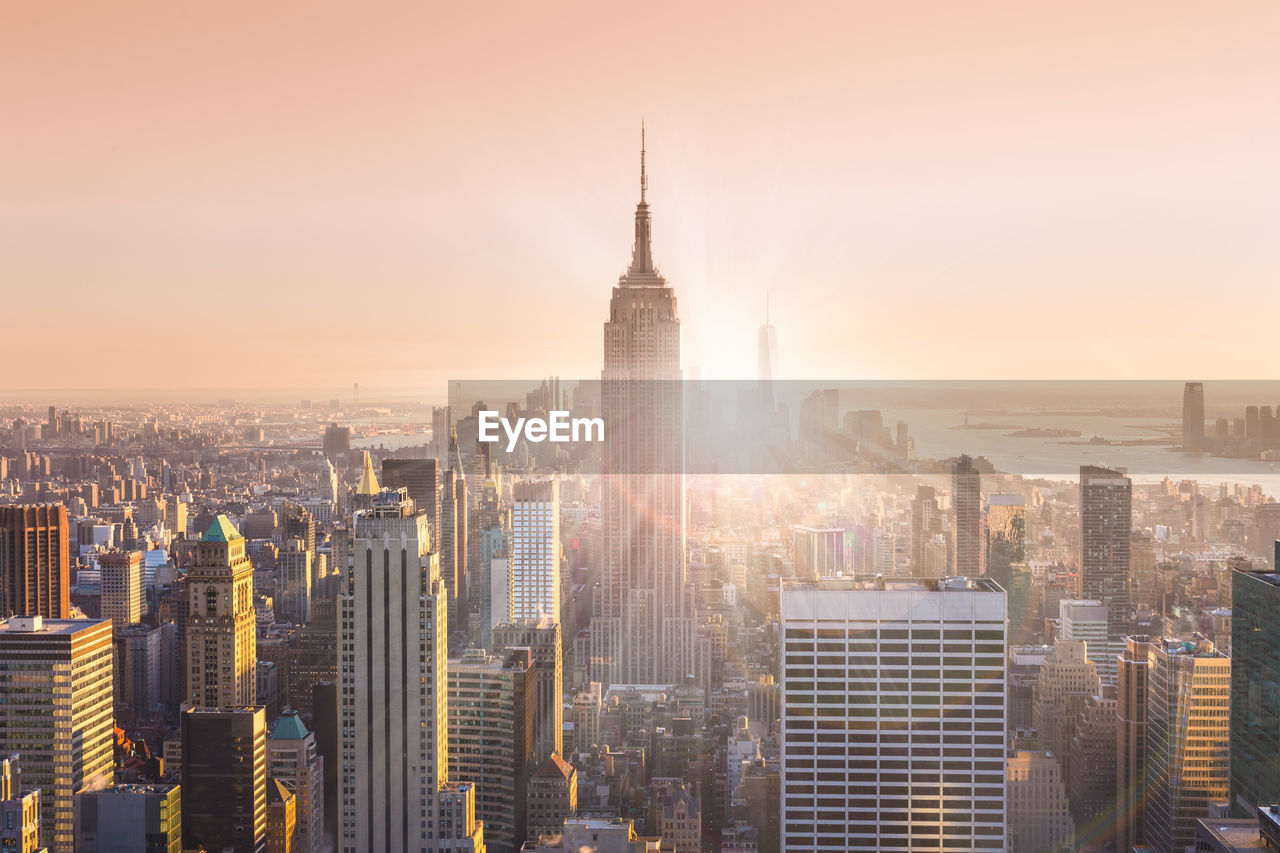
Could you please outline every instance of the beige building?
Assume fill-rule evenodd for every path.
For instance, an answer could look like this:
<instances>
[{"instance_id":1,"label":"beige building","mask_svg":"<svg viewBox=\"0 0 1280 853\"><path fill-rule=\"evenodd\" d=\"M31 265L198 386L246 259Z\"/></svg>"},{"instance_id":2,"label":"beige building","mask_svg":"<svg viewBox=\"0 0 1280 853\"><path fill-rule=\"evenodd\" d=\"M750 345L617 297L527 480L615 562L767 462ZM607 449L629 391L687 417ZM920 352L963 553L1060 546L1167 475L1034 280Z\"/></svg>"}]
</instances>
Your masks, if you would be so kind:
<instances>
[{"instance_id":1,"label":"beige building","mask_svg":"<svg viewBox=\"0 0 1280 853\"><path fill-rule=\"evenodd\" d=\"M577 776L575 768L558 756L554 754L546 758L530 778L528 785L527 825L526 836L528 841L537 843L542 836L562 835L565 821L577 815Z\"/></svg>"},{"instance_id":2,"label":"beige building","mask_svg":"<svg viewBox=\"0 0 1280 853\"><path fill-rule=\"evenodd\" d=\"M143 552L135 550L122 551L110 551L99 554L98 559L101 581L101 617L111 620L116 630L141 621L143 598L142 570Z\"/></svg>"},{"instance_id":3,"label":"beige building","mask_svg":"<svg viewBox=\"0 0 1280 853\"><path fill-rule=\"evenodd\" d=\"M194 562L187 579L189 610L187 626L187 703L194 707L224 707L253 705L256 701L256 625L253 598L253 568L246 551L246 540L224 515L218 515L195 548Z\"/></svg>"},{"instance_id":4,"label":"beige building","mask_svg":"<svg viewBox=\"0 0 1280 853\"><path fill-rule=\"evenodd\" d=\"M0 620L0 705L4 708L0 730L0 755L20 754L23 788L40 788L41 842L55 853L71 853L74 843L74 796L82 791L111 784L113 773L113 678L111 622L104 620L53 620L35 616Z\"/></svg>"},{"instance_id":5,"label":"beige building","mask_svg":"<svg viewBox=\"0 0 1280 853\"><path fill-rule=\"evenodd\" d=\"M1075 830L1070 811L1066 788L1059 764L1053 755L1042 750L1018 749L1008 758L1006 769L1010 853L1038 853L1072 848Z\"/></svg>"},{"instance_id":6,"label":"beige building","mask_svg":"<svg viewBox=\"0 0 1280 853\"><path fill-rule=\"evenodd\" d=\"M1032 716L1034 729L1039 733L1046 749L1060 759L1065 756L1069 746L1070 722L1086 699L1100 693L1100 683L1095 664L1087 658L1086 643L1080 640L1058 640L1050 653L1044 660L1033 694Z\"/></svg>"}]
</instances>

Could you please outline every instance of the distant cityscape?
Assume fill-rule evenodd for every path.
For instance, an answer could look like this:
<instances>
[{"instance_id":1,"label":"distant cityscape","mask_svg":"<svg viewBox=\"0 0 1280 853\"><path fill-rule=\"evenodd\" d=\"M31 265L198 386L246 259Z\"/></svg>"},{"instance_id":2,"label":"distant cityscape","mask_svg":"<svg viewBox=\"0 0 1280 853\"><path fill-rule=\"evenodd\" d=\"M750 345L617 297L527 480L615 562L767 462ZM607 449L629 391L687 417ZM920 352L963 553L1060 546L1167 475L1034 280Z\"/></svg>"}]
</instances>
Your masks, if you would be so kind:
<instances>
[{"instance_id":1,"label":"distant cityscape","mask_svg":"<svg viewBox=\"0 0 1280 853\"><path fill-rule=\"evenodd\" d=\"M643 140L631 259L604 301L602 374L588 385L542 380L517 400L486 401L514 418L563 410L604 419L599 446L564 447L523 438L508 451L478 439L479 396L428 406L350 399L72 408L13 404L0 408L0 850L24 853L481 851L641 853L1223 851L1280 847L1280 501L1258 478L1135 477L1124 463L1130 450L1158 447L1172 472L1200 457L1272 462L1280 450L1280 406L1212 407L1214 383L1186 382L1177 419L1130 443L988 412L946 423L958 449L978 433L1081 460L1067 478L1011 469L979 453L922 454L916 424L818 382L792 405L776 372L780 333L768 320L758 331L757 379L738 385L731 418L684 372L676 291L656 264Z\"/></svg>"}]
</instances>

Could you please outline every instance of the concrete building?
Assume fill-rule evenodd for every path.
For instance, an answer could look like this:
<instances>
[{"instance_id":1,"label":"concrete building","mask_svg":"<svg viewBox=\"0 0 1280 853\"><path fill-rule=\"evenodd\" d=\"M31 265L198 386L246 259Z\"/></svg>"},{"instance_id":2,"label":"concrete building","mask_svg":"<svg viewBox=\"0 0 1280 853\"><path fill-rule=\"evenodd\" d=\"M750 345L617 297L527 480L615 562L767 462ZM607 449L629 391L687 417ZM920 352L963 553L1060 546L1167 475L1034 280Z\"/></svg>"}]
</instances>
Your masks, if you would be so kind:
<instances>
[{"instance_id":1,"label":"concrete building","mask_svg":"<svg viewBox=\"0 0 1280 853\"><path fill-rule=\"evenodd\" d=\"M842 573L845 568L845 530L841 528L817 528L809 526L796 526L793 530L795 577L802 580L815 580L819 578L834 577Z\"/></svg>"},{"instance_id":2,"label":"concrete building","mask_svg":"<svg viewBox=\"0 0 1280 853\"><path fill-rule=\"evenodd\" d=\"M55 853L71 853L74 843L74 795L110 782L113 774L113 679L111 622L104 620L57 620L15 616L0 622L0 717L0 755L20 754L23 788L39 788L41 819L40 842Z\"/></svg>"},{"instance_id":3,"label":"concrete building","mask_svg":"<svg viewBox=\"0 0 1280 853\"><path fill-rule=\"evenodd\" d=\"M280 780L272 779L267 783L266 853L294 853L299 849L296 843L297 815L297 799L292 790Z\"/></svg>"},{"instance_id":4,"label":"concrete building","mask_svg":"<svg viewBox=\"0 0 1280 853\"><path fill-rule=\"evenodd\" d=\"M0 759L0 849L10 853L37 853L43 849L39 843L40 819L40 790L25 788L21 773L20 757L16 753Z\"/></svg>"},{"instance_id":5,"label":"concrete building","mask_svg":"<svg viewBox=\"0 0 1280 853\"><path fill-rule=\"evenodd\" d=\"M560 620L561 561L559 483L554 479L520 481L514 485L510 515L511 531L510 565L512 598L510 602L510 621L546 619Z\"/></svg>"},{"instance_id":6,"label":"concrete building","mask_svg":"<svg viewBox=\"0 0 1280 853\"><path fill-rule=\"evenodd\" d=\"M980 474L972 459L963 453L952 466L952 511L955 524L954 529L955 555L953 574L976 578L981 573L983 548L981 539L982 511Z\"/></svg>"},{"instance_id":7,"label":"concrete building","mask_svg":"<svg viewBox=\"0 0 1280 853\"><path fill-rule=\"evenodd\" d=\"M835 579L785 586L780 596L783 639L781 813L782 849L822 851L936 851L944 826L949 839L971 851L1005 850L1005 656L1006 598L1003 589L984 579L947 578L938 580L880 580L876 582ZM840 769L827 769L838 753Z\"/></svg>"},{"instance_id":8,"label":"concrete building","mask_svg":"<svg viewBox=\"0 0 1280 853\"><path fill-rule=\"evenodd\" d=\"M554 754L547 757L531 775L528 783L526 816L527 820L526 839L537 844L543 836L562 836L566 821L577 815L577 770L558 755Z\"/></svg>"},{"instance_id":9,"label":"concrete building","mask_svg":"<svg viewBox=\"0 0 1280 853\"><path fill-rule=\"evenodd\" d=\"M78 794L75 798L75 850L79 853L182 853L181 789L176 784L129 784Z\"/></svg>"},{"instance_id":10,"label":"concrete building","mask_svg":"<svg viewBox=\"0 0 1280 853\"><path fill-rule=\"evenodd\" d=\"M1033 727L1042 739L1046 750L1053 753L1063 765L1065 778L1065 757L1070 747L1070 723L1085 701L1100 692L1100 684L1094 663L1087 658L1085 642L1077 640L1058 640L1042 664L1033 692Z\"/></svg>"},{"instance_id":11,"label":"concrete building","mask_svg":"<svg viewBox=\"0 0 1280 853\"><path fill-rule=\"evenodd\" d=\"M340 806L338 846L343 853L461 850L474 852L484 849L483 832L475 825L473 788L449 788L446 590L440 577L438 555L431 550L428 518L419 514L404 488L366 496L368 508L356 513L353 563L339 598Z\"/></svg>"},{"instance_id":12,"label":"concrete building","mask_svg":"<svg viewBox=\"0 0 1280 853\"><path fill-rule=\"evenodd\" d=\"M324 758L318 752L315 736L303 724L297 710L287 710L277 721L267 740L267 766L269 778L286 784L295 797L296 833L292 849L298 853L321 853L324 847Z\"/></svg>"},{"instance_id":13,"label":"concrete building","mask_svg":"<svg viewBox=\"0 0 1280 853\"><path fill-rule=\"evenodd\" d=\"M1101 683L1107 686L1114 686L1116 682L1116 661L1109 651L1111 647L1108 640L1108 609L1101 602L1093 600L1064 599L1059 601L1060 637L1064 640L1079 640L1085 642L1088 659L1094 663Z\"/></svg>"},{"instance_id":14,"label":"concrete building","mask_svg":"<svg viewBox=\"0 0 1280 853\"><path fill-rule=\"evenodd\" d=\"M1116 850L1127 851L1144 843L1147 790L1147 709L1149 636L1131 636L1126 639L1126 648L1118 660L1116 751Z\"/></svg>"},{"instance_id":15,"label":"concrete building","mask_svg":"<svg viewBox=\"0 0 1280 853\"><path fill-rule=\"evenodd\" d=\"M1014 749L1006 764L1010 853L1039 853L1072 849L1075 843L1075 831L1065 784L1059 763L1053 753L1032 749Z\"/></svg>"},{"instance_id":16,"label":"concrete building","mask_svg":"<svg viewBox=\"0 0 1280 853\"><path fill-rule=\"evenodd\" d=\"M519 849L526 836L527 782L535 766L534 749L537 686L533 658L528 648L508 650L503 657L487 656L481 651L470 651L462 658L448 661L449 750L449 778L474 782L476 818L484 824L486 847L494 853L508 853Z\"/></svg>"}]
</instances>

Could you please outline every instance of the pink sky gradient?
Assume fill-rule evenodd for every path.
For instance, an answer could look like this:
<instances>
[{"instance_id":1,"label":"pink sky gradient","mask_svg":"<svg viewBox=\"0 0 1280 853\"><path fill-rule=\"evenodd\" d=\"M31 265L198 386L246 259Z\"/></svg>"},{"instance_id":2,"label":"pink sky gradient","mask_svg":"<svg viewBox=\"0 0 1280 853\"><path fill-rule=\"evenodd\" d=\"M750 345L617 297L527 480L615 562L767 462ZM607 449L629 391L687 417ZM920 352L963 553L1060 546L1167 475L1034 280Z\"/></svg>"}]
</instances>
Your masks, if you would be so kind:
<instances>
[{"instance_id":1,"label":"pink sky gradient","mask_svg":"<svg viewBox=\"0 0 1280 853\"><path fill-rule=\"evenodd\" d=\"M1273 2L693 4L503 3L32 3L7 3L0 38L0 262L6 321L0 394L28 388L347 388L440 388L448 376L596 374L610 289L629 257L640 117L647 121L656 258L679 295L687 363L714 377L750 376L768 290L786 376L898 378L1274 378L1280 268L1280 8Z\"/></svg>"}]
</instances>

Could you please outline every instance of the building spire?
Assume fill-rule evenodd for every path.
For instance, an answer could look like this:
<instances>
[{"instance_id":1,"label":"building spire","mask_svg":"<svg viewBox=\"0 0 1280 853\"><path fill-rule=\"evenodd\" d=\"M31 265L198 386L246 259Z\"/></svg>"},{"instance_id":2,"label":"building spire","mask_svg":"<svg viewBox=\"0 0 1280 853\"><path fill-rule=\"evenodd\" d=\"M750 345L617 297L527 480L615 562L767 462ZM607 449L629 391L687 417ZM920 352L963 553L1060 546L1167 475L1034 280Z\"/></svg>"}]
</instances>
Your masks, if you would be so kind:
<instances>
[{"instance_id":1,"label":"building spire","mask_svg":"<svg viewBox=\"0 0 1280 853\"><path fill-rule=\"evenodd\" d=\"M635 216L635 236L633 246L633 256L628 275L650 275L655 273L652 257L649 207L647 203L647 178L644 122L642 118L642 140L640 156L640 200L637 206Z\"/></svg>"},{"instance_id":2,"label":"building spire","mask_svg":"<svg viewBox=\"0 0 1280 853\"><path fill-rule=\"evenodd\" d=\"M643 117L642 119L642 142L640 156L640 184L641 192L640 201L642 204L646 203L647 181L645 158L646 154L645 147L645 127Z\"/></svg>"}]
</instances>

